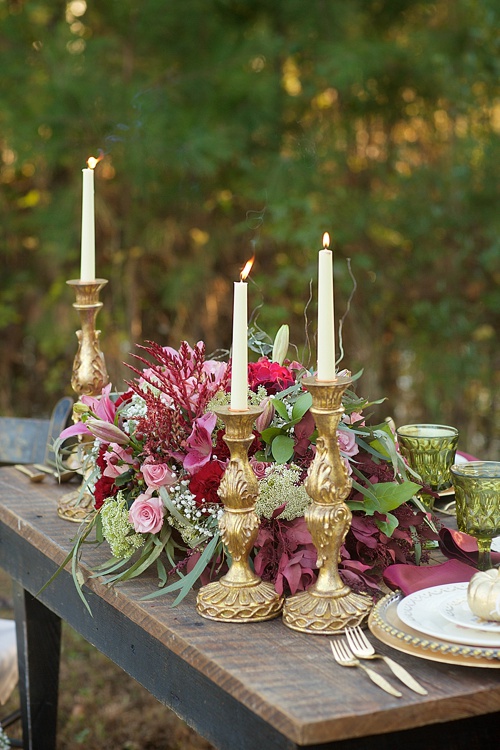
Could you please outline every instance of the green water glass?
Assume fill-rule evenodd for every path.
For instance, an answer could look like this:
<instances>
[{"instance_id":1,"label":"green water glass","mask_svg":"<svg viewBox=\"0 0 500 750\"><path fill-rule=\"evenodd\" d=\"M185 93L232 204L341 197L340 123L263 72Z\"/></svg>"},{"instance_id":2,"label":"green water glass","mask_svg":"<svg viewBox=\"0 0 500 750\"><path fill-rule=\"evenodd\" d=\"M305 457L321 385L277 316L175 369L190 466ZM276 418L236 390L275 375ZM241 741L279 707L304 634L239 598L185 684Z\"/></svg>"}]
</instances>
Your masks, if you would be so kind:
<instances>
[{"instance_id":1,"label":"green water glass","mask_svg":"<svg viewBox=\"0 0 500 750\"><path fill-rule=\"evenodd\" d=\"M500 462L492 461L473 461L461 464L456 464L451 467L451 473L455 492L457 523L459 530L475 537L478 544L478 570L487 570L493 567L491 560L491 540L500 534Z\"/></svg>"},{"instance_id":2,"label":"green water glass","mask_svg":"<svg viewBox=\"0 0 500 750\"><path fill-rule=\"evenodd\" d=\"M401 455L406 459L409 465L433 491L440 492L452 486L452 480L450 470L455 460L459 434L457 429L451 426L434 424L410 424L397 428L397 434L398 442ZM433 511L434 499L432 495L422 494L422 500L425 506L429 511Z\"/></svg>"}]
</instances>

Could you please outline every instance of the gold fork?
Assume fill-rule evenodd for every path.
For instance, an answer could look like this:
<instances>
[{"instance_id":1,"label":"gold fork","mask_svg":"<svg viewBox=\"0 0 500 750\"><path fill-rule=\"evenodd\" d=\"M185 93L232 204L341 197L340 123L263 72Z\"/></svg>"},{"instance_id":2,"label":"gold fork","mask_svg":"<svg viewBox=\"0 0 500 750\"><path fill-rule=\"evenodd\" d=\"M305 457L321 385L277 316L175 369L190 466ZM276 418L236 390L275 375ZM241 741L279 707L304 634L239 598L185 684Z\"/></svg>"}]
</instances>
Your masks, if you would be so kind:
<instances>
[{"instance_id":1,"label":"gold fork","mask_svg":"<svg viewBox=\"0 0 500 750\"><path fill-rule=\"evenodd\" d=\"M377 653L360 627L358 626L352 628L346 628L345 632L350 649L355 657L362 659L380 659L384 661L398 679L415 692L421 695L427 695L428 691L419 684L405 668L389 657Z\"/></svg>"},{"instance_id":2,"label":"gold fork","mask_svg":"<svg viewBox=\"0 0 500 750\"><path fill-rule=\"evenodd\" d=\"M349 650L346 644L340 641L334 642L330 641L331 648L336 662L340 665L346 667L360 667L376 685L388 693L396 697L402 697L402 694L397 690L382 676L373 670L362 664Z\"/></svg>"}]
</instances>

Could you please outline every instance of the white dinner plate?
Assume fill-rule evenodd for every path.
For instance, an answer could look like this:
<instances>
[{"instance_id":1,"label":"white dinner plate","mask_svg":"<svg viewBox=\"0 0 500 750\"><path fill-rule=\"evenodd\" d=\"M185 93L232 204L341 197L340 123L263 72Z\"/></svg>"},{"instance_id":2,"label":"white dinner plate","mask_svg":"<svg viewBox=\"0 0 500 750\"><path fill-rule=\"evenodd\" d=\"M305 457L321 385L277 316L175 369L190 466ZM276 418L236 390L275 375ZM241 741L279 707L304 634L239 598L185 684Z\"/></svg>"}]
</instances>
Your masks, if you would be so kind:
<instances>
[{"instance_id":1,"label":"white dinner plate","mask_svg":"<svg viewBox=\"0 0 500 750\"><path fill-rule=\"evenodd\" d=\"M484 632L473 628L460 626L444 618L440 610L444 600L452 594L458 594L467 590L468 582L462 582L431 587L413 593L403 598L397 607L397 614L401 621L418 632L454 643L491 648L500 648L500 633Z\"/></svg>"},{"instance_id":2,"label":"white dinner plate","mask_svg":"<svg viewBox=\"0 0 500 750\"><path fill-rule=\"evenodd\" d=\"M463 591L459 592L455 592L443 600L439 608L440 614L447 620L459 626L467 628L472 628L478 631L495 633L500 636L500 622L484 620L473 613L468 605L467 594L467 588Z\"/></svg>"}]
</instances>

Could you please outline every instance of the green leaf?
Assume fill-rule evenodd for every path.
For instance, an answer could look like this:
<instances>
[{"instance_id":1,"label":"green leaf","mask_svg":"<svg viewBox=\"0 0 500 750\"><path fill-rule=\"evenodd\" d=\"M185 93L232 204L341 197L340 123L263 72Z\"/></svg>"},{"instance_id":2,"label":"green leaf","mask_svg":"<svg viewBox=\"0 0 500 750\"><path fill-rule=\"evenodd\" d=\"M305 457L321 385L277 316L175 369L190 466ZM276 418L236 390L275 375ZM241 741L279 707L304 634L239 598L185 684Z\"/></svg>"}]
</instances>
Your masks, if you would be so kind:
<instances>
[{"instance_id":1,"label":"green leaf","mask_svg":"<svg viewBox=\"0 0 500 750\"><path fill-rule=\"evenodd\" d=\"M147 600L155 598L174 591L179 591L179 594L171 606L175 606L181 602L189 592L194 584L210 561L214 555L221 536L217 532L205 548L198 561L192 570L180 580L178 580L166 587L160 589L142 597L142 600Z\"/></svg>"},{"instance_id":2,"label":"green leaf","mask_svg":"<svg viewBox=\"0 0 500 750\"><path fill-rule=\"evenodd\" d=\"M312 397L311 393L308 392L301 394L295 403L292 410L292 420L296 422L300 421L304 415L305 415L312 405Z\"/></svg>"},{"instance_id":3,"label":"green leaf","mask_svg":"<svg viewBox=\"0 0 500 750\"><path fill-rule=\"evenodd\" d=\"M380 530L389 537L391 537L395 529L399 524L398 520L392 513L387 513L386 518L388 520L375 519L375 523Z\"/></svg>"},{"instance_id":4,"label":"green leaf","mask_svg":"<svg viewBox=\"0 0 500 750\"><path fill-rule=\"evenodd\" d=\"M391 452L388 446L388 441L384 438L382 433L386 433L390 441L394 446L394 437L389 425L386 422L381 425L374 431L377 435L376 439L369 442L369 445L386 459L391 459Z\"/></svg>"},{"instance_id":5,"label":"green leaf","mask_svg":"<svg viewBox=\"0 0 500 750\"><path fill-rule=\"evenodd\" d=\"M283 434L283 429L275 427L270 427L261 432L261 437L264 442L271 444L276 437Z\"/></svg>"},{"instance_id":6,"label":"green leaf","mask_svg":"<svg viewBox=\"0 0 500 750\"><path fill-rule=\"evenodd\" d=\"M284 464L292 458L294 450L294 439L285 435L279 435L272 441L272 453L276 462L280 464Z\"/></svg>"},{"instance_id":7,"label":"green leaf","mask_svg":"<svg viewBox=\"0 0 500 750\"><path fill-rule=\"evenodd\" d=\"M420 488L421 485L408 481L401 484L394 482L390 482L373 484L371 488L377 498L381 512L385 513L398 507L405 502L409 501Z\"/></svg>"},{"instance_id":8,"label":"green leaf","mask_svg":"<svg viewBox=\"0 0 500 750\"><path fill-rule=\"evenodd\" d=\"M272 399L272 403L280 417L288 422L289 418L288 412L286 406L283 401L278 398Z\"/></svg>"},{"instance_id":9,"label":"green leaf","mask_svg":"<svg viewBox=\"0 0 500 750\"><path fill-rule=\"evenodd\" d=\"M129 470L115 477L114 482L116 486L121 487L127 484L133 477L133 470Z\"/></svg>"}]
</instances>

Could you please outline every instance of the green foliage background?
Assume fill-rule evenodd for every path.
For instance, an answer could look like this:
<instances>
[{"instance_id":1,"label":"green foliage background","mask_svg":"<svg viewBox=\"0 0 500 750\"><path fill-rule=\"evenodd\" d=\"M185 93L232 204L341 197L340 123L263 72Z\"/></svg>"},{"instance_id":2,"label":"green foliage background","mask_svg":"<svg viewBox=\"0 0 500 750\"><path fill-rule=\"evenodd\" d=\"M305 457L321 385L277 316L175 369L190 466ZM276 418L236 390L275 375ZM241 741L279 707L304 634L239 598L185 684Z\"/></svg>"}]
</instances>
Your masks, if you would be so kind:
<instances>
[{"instance_id":1,"label":"green foliage background","mask_svg":"<svg viewBox=\"0 0 500 750\"><path fill-rule=\"evenodd\" d=\"M249 255L257 255L249 295L260 326L272 334L287 321L300 353L314 365L316 264L323 231L331 232L334 249L337 318L345 313L355 278L356 288L343 329L344 367L364 370L360 388L369 398L390 397L382 412L402 421L436 421L456 424L462 431L461 448L498 459L500 411L499 383L500 229L498 164L500 160L500 6L496 0L182 0L0 0L0 249L2 264L0 295L0 413L27 416L44 413L69 387L78 321L66 280L79 276L81 171L89 154L106 153L96 172L97 273L108 280L98 321L110 376L118 388L126 372L121 364L136 343L151 338L176 347L181 339L206 341L209 350L230 344L232 282Z\"/></svg>"}]
</instances>

